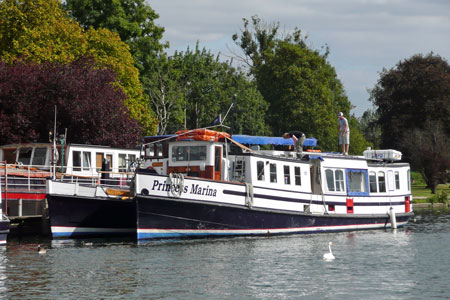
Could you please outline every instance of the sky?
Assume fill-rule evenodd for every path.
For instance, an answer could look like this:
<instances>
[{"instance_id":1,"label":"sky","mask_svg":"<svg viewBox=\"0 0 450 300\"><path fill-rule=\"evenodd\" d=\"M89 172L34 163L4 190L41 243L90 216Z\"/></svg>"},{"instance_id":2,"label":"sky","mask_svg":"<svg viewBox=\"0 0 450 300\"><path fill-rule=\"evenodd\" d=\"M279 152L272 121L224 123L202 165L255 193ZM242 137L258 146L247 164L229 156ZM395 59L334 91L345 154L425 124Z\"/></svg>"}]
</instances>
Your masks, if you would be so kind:
<instances>
[{"instance_id":1,"label":"sky","mask_svg":"<svg viewBox=\"0 0 450 300\"><path fill-rule=\"evenodd\" d=\"M359 117L368 109L372 107L367 90L374 87L382 70L394 68L398 62L407 59L416 54L428 54L432 52L448 61L450 57L450 0L227 0L223 1L205 0L145 0L160 16L154 23L165 28L163 39L171 44L168 53L172 54L175 50L184 51L189 47L194 48L198 40L200 48L204 47L213 53L218 54L225 60L237 53L242 54L231 38L234 33L239 33L243 26L243 18L249 19L256 15L268 24L279 22L281 32L289 33L298 27L307 38L309 46L318 50L327 44L330 49L329 62L336 69L337 75L343 84L348 98L354 107L351 112Z\"/></svg>"}]
</instances>

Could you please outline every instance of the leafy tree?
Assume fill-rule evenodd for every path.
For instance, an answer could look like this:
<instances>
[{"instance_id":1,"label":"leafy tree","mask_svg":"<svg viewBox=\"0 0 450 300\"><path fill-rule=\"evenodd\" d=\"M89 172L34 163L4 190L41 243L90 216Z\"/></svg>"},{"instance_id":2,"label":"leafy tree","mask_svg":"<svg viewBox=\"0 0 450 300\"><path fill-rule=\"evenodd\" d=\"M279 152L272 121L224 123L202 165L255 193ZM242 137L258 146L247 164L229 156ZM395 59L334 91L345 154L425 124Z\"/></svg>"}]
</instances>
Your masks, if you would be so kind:
<instances>
[{"instance_id":1,"label":"leafy tree","mask_svg":"<svg viewBox=\"0 0 450 300\"><path fill-rule=\"evenodd\" d=\"M383 70L377 83L371 92L371 101L375 104L379 116L378 123L382 129L382 146L389 148L394 148L403 152L406 158L410 160L413 168L415 168L423 174L428 185L434 190L436 180L442 172L442 168L448 169L450 166L446 158L449 151L444 145L449 140L450 134L450 67L447 61L439 56L431 53L425 56L421 55L415 55L410 58L400 62L393 68L389 70ZM425 171L426 165L441 167L433 167L430 171ZM426 138L418 138L419 134L427 135Z\"/></svg>"},{"instance_id":2,"label":"leafy tree","mask_svg":"<svg viewBox=\"0 0 450 300\"><path fill-rule=\"evenodd\" d=\"M57 0L25 0L21 1L9 0L0 1L0 56L2 61L11 63L17 60L33 61L38 63L45 62L52 62L69 63L86 55L90 55L99 63L98 68L111 68L117 73L116 85L123 90L126 96L124 102L128 106L131 117L139 121L146 132L153 132L156 123L154 117L148 109L148 100L144 97L138 75L138 70L134 68L134 61L129 51L129 47L121 41L118 35L105 29L92 29L85 31L74 21L67 14L60 6L61 2Z\"/></svg>"},{"instance_id":3,"label":"leafy tree","mask_svg":"<svg viewBox=\"0 0 450 300\"><path fill-rule=\"evenodd\" d=\"M374 148L380 148L381 142L381 128L377 121L379 117L376 111L372 109L367 109L363 114L358 120L359 124L359 128L368 142L372 143Z\"/></svg>"},{"instance_id":4,"label":"leafy tree","mask_svg":"<svg viewBox=\"0 0 450 300\"><path fill-rule=\"evenodd\" d=\"M404 136L402 140L405 146L412 150L407 153L411 153L410 160L413 166L421 173L432 193L434 194L436 190L436 186L441 182L446 183L447 170L450 165L450 140L444 131L441 123L429 121L428 119L423 129L417 128L410 130L408 136Z\"/></svg>"},{"instance_id":5,"label":"leafy tree","mask_svg":"<svg viewBox=\"0 0 450 300\"><path fill-rule=\"evenodd\" d=\"M160 16L143 0L111 0L107 1L101 0L66 0L65 5L71 16L81 24L85 29L93 28L95 29L106 28L114 32L118 33L122 40L129 45L137 67L141 72L146 73L145 70L152 69L158 65L158 59L164 48L169 45L160 43L164 32L164 28L157 26L154 21Z\"/></svg>"},{"instance_id":6,"label":"leafy tree","mask_svg":"<svg viewBox=\"0 0 450 300\"><path fill-rule=\"evenodd\" d=\"M337 113L341 111L348 116L351 108L351 104L348 99L334 69L327 61L328 48L323 55L307 46L307 37L303 38L300 30L296 29L292 34L281 37L278 32L279 24L264 24L258 17L254 15L251 27L249 21L244 18L244 27L240 36L236 34L232 38L242 50L245 56L239 58L248 64L250 72L255 79L259 90L265 99L271 104L266 117L266 123L271 127L273 134L277 134L294 129L299 129L318 139L322 148L328 150L335 150L338 137L336 132L337 122ZM352 127L351 144L360 143L365 144L364 139L353 139L360 136L357 127ZM362 147L349 147L353 153Z\"/></svg>"},{"instance_id":7,"label":"leafy tree","mask_svg":"<svg viewBox=\"0 0 450 300\"><path fill-rule=\"evenodd\" d=\"M17 61L11 65L0 61L0 144L28 142L47 142L49 131L53 129L54 109L55 104L58 112L57 127L61 133L66 127L68 131L68 140L73 143L82 143L108 145L118 147L134 147L139 141L141 130L137 123L129 118L129 113L123 102L125 95L122 90L115 88L113 83L117 80L115 74L111 69L100 69L92 59L81 59L68 64L53 63L45 62L40 64Z\"/></svg>"},{"instance_id":8,"label":"leafy tree","mask_svg":"<svg viewBox=\"0 0 450 300\"><path fill-rule=\"evenodd\" d=\"M257 90L255 84L251 83L242 72L232 67L230 62L220 62L219 56L215 56L205 49L200 50L197 43L196 49L193 51L188 48L185 52L176 52L172 58L174 66L180 71L179 77L182 84L184 99L180 104L185 113L184 123L184 127L189 128L196 128L209 126L216 116L220 113L226 113L233 101L236 109L233 119L230 114L226 120L230 126L232 122L236 131L232 133L242 133L263 134L267 131L264 121L264 116L267 109L267 104Z\"/></svg>"},{"instance_id":9,"label":"leafy tree","mask_svg":"<svg viewBox=\"0 0 450 300\"><path fill-rule=\"evenodd\" d=\"M152 78L145 87L150 99L154 111L159 122L157 131L156 133L160 135L177 131L182 128L184 117L183 105L184 99L184 92L182 84L180 84L181 70L175 68L173 60L168 58L165 54L160 57L160 63L157 70L153 74Z\"/></svg>"}]
</instances>

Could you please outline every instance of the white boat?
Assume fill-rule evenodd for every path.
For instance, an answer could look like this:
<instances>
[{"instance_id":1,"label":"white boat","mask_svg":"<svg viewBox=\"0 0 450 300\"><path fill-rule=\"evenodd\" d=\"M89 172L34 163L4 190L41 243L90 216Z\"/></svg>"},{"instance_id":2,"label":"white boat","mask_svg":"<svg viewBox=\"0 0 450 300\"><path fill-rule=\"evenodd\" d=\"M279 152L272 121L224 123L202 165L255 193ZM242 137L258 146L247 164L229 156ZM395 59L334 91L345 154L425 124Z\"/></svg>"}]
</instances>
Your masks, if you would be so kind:
<instances>
[{"instance_id":1,"label":"white boat","mask_svg":"<svg viewBox=\"0 0 450 300\"><path fill-rule=\"evenodd\" d=\"M0 173L3 196L3 210L10 216L34 216L42 214L42 203L46 196L46 179L53 177L69 182L81 182L93 184L100 180L117 185L125 185L126 173L130 171L130 166L139 156L140 151L136 149L122 149L96 145L69 144L63 146L57 145L56 152L52 143L21 143L0 146ZM102 172L102 167L109 171Z\"/></svg>"},{"instance_id":2,"label":"white boat","mask_svg":"<svg viewBox=\"0 0 450 300\"><path fill-rule=\"evenodd\" d=\"M55 238L78 237L136 235L136 217L134 200L129 197L129 185L134 172L133 167L140 155L140 149L124 149L95 145L89 145L71 144L63 146L59 145L55 148L51 143L40 144L36 143L26 144L5 145L0 147L0 160L7 160L6 164L2 163L1 178L3 205L4 210L12 218L25 216L41 218L45 216L45 199L47 200L51 234Z\"/></svg>"},{"instance_id":3,"label":"white boat","mask_svg":"<svg viewBox=\"0 0 450 300\"><path fill-rule=\"evenodd\" d=\"M187 132L179 132L176 139L146 138L143 149L145 153L145 166L137 170L133 187L137 212L137 240L160 238L183 238L220 236L292 234L403 227L413 214L409 163L399 162L399 151L385 150L382 160L369 150L362 156L346 156L336 153L304 152L300 158L294 151L274 150L293 141L280 138L227 135L211 131L196 130ZM315 146L315 139L306 139L304 146ZM263 144L270 144L271 150L259 150Z\"/></svg>"}]
</instances>

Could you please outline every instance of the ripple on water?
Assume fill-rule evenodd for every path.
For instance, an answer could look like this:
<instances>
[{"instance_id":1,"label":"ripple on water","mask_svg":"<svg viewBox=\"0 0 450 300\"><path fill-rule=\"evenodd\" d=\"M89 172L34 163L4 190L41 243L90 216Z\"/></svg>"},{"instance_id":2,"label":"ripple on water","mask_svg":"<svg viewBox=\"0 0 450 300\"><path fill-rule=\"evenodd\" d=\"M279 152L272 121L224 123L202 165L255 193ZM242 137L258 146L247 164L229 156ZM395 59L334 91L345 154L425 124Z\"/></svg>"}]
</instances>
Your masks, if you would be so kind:
<instances>
[{"instance_id":1,"label":"ripple on water","mask_svg":"<svg viewBox=\"0 0 450 300\"><path fill-rule=\"evenodd\" d=\"M141 244L130 241L91 240L84 243L80 241L13 241L0 250L0 298L47 299L299 299L426 299L444 297L450 293L448 277L450 234L449 215L420 214L406 228L395 231L384 230L277 237L157 241ZM335 261L327 262L322 259L331 240ZM46 255L38 255L36 248L38 242L48 249Z\"/></svg>"}]
</instances>

